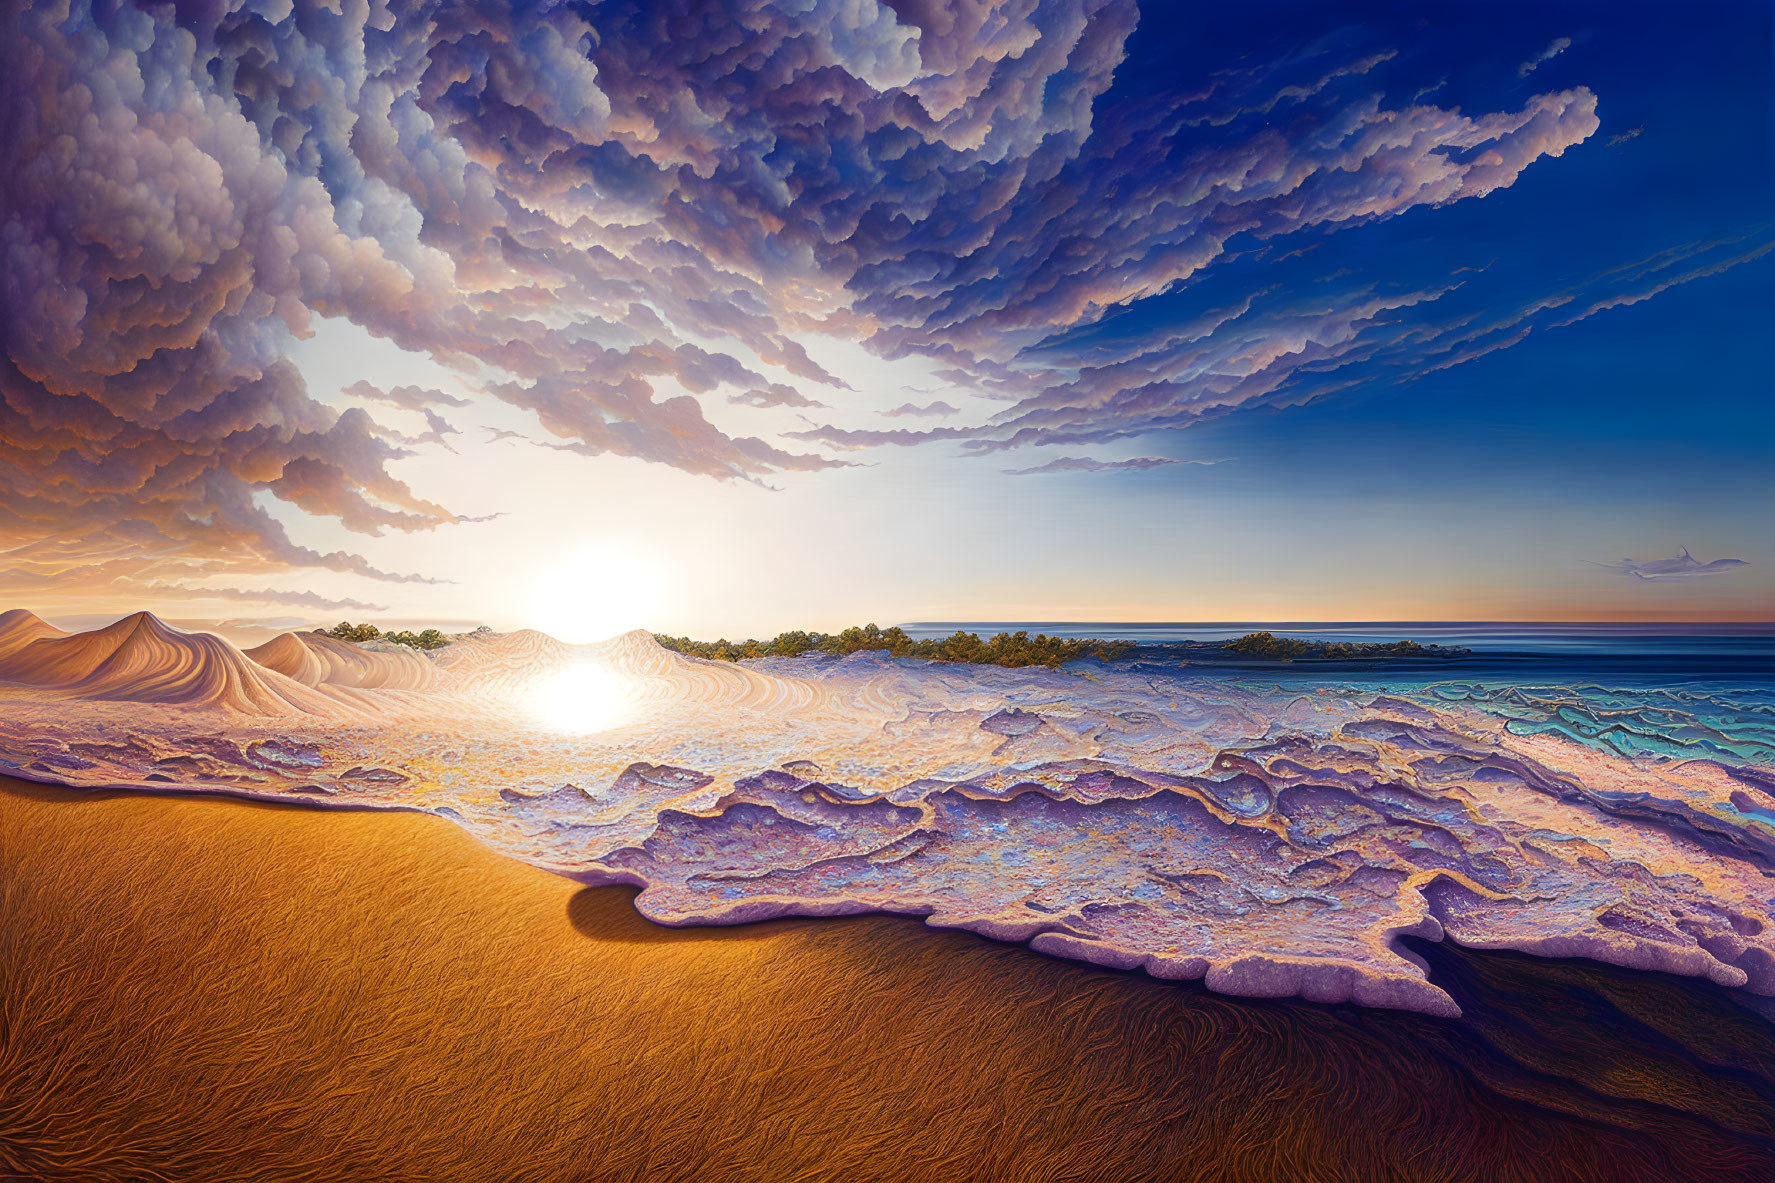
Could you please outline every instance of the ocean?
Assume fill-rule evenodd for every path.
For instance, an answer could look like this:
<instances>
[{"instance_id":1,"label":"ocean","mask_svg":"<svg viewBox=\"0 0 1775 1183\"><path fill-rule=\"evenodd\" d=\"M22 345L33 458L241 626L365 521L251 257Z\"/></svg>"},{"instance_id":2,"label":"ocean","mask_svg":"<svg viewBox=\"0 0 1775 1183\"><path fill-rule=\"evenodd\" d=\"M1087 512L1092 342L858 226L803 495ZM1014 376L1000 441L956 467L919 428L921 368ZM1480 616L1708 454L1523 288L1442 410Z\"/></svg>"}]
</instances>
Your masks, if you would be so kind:
<instances>
[{"instance_id":1,"label":"ocean","mask_svg":"<svg viewBox=\"0 0 1775 1183\"><path fill-rule=\"evenodd\" d=\"M1147 645L1225 640L1260 631L1312 641L1378 643L1412 640L1423 644L1471 649L1471 656L1386 662L1387 676L1457 671L1464 676L1545 678L1604 677L1629 679L1634 682L1730 679L1760 684L1775 682L1775 622L1708 624L1429 622L1307 623L1295 622L1058 622L956 621L901 624L910 636L921 639L947 636L958 630L987 636L1020 630L1064 638L1099 638ZM1332 675L1377 666L1372 662L1295 662L1294 677L1310 670Z\"/></svg>"},{"instance_id":2,"label":"ocean","mask_svg":"<svg viewBox=\"0 0 1775 1183\"><path fill-rule=\"evenodd\" d=\"M1361 694L1395 694L1431 705L1459 703L1506 718L1513 734L1553 733L1629 756L1723 758L1767 767L1775 758L1775 623L1673 624L1662 623L1386 622L1344 623L1261 622L919 622L900 626L917 639L946 636L958 630L986 635L1020 630L1060 637L1125 640L1148 646L1229 639L1260 631L1306 640L1382 643L1404 640L1470 650L1469 655L1359 661L1227 662L1223 660L1145 663L1154 674L1258 684L1285 692L1341 688Z\"/></svg>"}]
</instances>

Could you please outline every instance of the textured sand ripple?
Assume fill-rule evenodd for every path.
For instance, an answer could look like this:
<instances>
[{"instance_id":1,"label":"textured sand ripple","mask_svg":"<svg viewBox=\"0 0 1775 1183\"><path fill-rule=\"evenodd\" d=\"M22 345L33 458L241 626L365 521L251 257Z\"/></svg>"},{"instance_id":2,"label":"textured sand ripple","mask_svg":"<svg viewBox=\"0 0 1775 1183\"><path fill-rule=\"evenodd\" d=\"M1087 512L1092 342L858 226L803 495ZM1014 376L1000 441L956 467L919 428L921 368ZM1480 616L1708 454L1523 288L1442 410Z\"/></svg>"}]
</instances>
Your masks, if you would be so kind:
<instances>
[{"instance_id":1,"label":"textured sand ripple","mask_svg":"<svg viewBox=\"0 0 1775 1183\"><path fill-rule=\"evenodd\" d=\"M329 701L295 680L256 664L224 639L209 634L181 632L143 611L102 629L74 635L43 634L10 650L0 662L0 679L85 699L190 705L249 714L330 711Z\"/></svg>"},{"instance_id":2,"label":"textured sand ripple","mask_svg":"<svg viewBox=\"0 0 1775 1183\"><path fill-rule=\"evenodd\" d=\"M436 668L424 655L412 649L388 643L376 650L313 633L302 635L287 632L261 646L246 651L245 655L260 665L283 674L309 687L327 686L344 688L425 691L435 688L440 678Z\"/></svg>"}]
</instances>

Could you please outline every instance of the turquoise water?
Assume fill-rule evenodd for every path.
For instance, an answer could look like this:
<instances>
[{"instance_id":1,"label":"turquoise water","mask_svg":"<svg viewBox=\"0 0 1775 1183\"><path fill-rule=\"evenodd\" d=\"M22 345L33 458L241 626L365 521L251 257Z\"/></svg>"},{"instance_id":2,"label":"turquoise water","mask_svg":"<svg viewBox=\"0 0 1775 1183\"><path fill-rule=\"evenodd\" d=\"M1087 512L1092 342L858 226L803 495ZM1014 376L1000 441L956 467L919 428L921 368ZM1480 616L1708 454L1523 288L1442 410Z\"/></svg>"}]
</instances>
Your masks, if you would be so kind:
<instances>
[{"instance_id":1,"label":"turquoise water","mask_svg":"<svg viewBox=\"0 0 1775 1183\"><path fill-rule=\"evenodd\" d=\"M1710 625L1445 622L1328 623L1242 622L1107 623L1099 622L926 622L901 626L914 637L944 636L958 629L987 635L1002 631L1127 640L1147 645L1228 639L1257 631L1321 641L1386 642L1403 640L1472 650L1468 656L1397 661L1210 664L1156 660L1149 665L1163 676L1209 677L1296 690L1344 689L1352 693L1397 695L1430 705L1461 705L1504 718L1515 734L1555 733L1630 757L1703 758L1775 768L1775 624L1714 624Z\"/></svg>"}]
</instances>

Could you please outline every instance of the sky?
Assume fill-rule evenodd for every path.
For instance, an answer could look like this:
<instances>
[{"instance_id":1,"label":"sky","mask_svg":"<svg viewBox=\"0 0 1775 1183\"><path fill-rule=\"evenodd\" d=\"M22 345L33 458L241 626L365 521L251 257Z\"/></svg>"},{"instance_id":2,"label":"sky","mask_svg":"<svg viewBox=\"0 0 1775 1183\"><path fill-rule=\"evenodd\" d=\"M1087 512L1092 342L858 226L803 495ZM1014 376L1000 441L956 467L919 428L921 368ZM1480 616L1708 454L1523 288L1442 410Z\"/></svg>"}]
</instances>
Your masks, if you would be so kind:
<instances>
[{"instance_id":1,"label":"sky","mask_svg":"<svg viewBox=\"0 0 1775 1183\"><path fill-rule=\"evenodd\" d=\"M1775 620L1775 366L1766 343L1775 303L1775 128L1767 4L1145 4L1116 0L732 0L728 3L207 3L9 6L0 38L0 602L66 618L148 607L174 618L240 622L536 627L584 640L635 627L703 637L926 620Z\"/></svg>"}]
</instances>

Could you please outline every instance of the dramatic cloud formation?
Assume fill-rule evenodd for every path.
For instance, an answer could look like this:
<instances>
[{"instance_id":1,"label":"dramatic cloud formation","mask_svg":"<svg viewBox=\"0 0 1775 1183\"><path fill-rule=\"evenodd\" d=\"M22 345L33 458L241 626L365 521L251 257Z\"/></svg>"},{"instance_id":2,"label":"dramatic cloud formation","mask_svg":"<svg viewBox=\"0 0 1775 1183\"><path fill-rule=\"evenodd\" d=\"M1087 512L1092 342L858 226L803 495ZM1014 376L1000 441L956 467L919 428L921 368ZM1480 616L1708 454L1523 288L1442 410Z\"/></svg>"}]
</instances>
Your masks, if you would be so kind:
<instances>
[{"instance_id":1,"label":"dramatic cloud formation","mask_svg":"<svg viewBox=\"0 0 1775 1183\"><path fill-rule=\"evenodd\" d=\"M1626 558L1615 564L1592 564L1635 579L1650 582L1679 581L1720 575L1748 565L1745 560L1734 558L1722 558L1703 563L1693 557L1686 548L1682 548L1677 557L1642 561Z\"/></svg>"},{"instance_id":2,"label":"dramatic cloud formation","mask_svg":"<svg viewBox=\"0 0 1775 1183\"><path fill-rule=\"evenodd\" d=\"M1406 383L1519 344L1534 331L1566 327L1608 309L1634 304L1692 280L1721 273L1775 252L1775 232L1756 236L1688 243L1517 305L1480 315L1468 310L1433 316L1437 302L1462 288L1465 279L1384 294L1365 284L1342 297L1327 291L1264 290L1163 332L1121 343L1084 348L1055 344L1029 354L1049 364L1040 374L1051 384L1022 398L987 424L916 431L819 427L787 434L844 449L958 440L980 453L1036 444L1095 444L1187 427L1243 407L1297 405L1385 376ZM1012 369L982 366L982 383L1002 389L1016 389L1020 378Z\"/></svg>"},{"instance_id":3,"label":"dramatic cloud formation","mask_svg":"<svg viewBox=\"0 0 1775 1183\"><path fill-rule=\"evenodd\" d=\"M725 481L830 469L846 462L809 450L958 440L983 453L1027 444L1092 443L1182 427L1242 406L1303 401L1385 372L1408 379L1518 342L1562 302L1596 311L1733 262L1621 276L1489 323L1430 314L1463 280L1425 286L1332 275L1310 290L1259 278L1213 311L1150 317L1144 332L1117 335L1107 322L1236 265L1295 266L1314 236L1487 196L1597 132L1596 96L1583 87L1529 95L1489 113L1436 105L1422 77L1395 93L1374 80L1399 57L1395 47L1331 41L1269 64L1247 62L1159 93L1111 94L1138 13L1130 0L736 0L513 6L488 0L230 0L179 6L46 1L7 8L0 43L0 543L15 586L235 587L302 566L407 581L350 551L319 552L292 543L278 515L291 507L370 537L481 521L415 494L388 466L460 433L440 411L494 399L534 415L538 434L563 450L639 458ZM938 377L1007 406L987 423L887 433L842 427L852 383L813 360L804 342L822 334L859 342L882 358L928 357ZM416 386L348 385L346 410L307 386L287 354L320 318L341 318L461 373L474 399ZM834 421L772 439L736 433L704 416L704 398L747 410L830 409ZM381 423L370 407L424 416L422 434ZM886 412L890 417L959 414L936 401ZM1524 75L1571 44L1562 37L1524 66Z\"/></svg>"},{"instance_id":4,"label":"dramatic cloud formation","mask_svg":"<svg viewBox=\"0 0 1775 1183\"><path fill-rule=\"evenodd\" d=\"M880 413L885 417L895 418L900 417L927 417L956 415L960 411L946 402L939 400L925 405L919 405L909 402Z\"/></svg>"}]
</instances>

